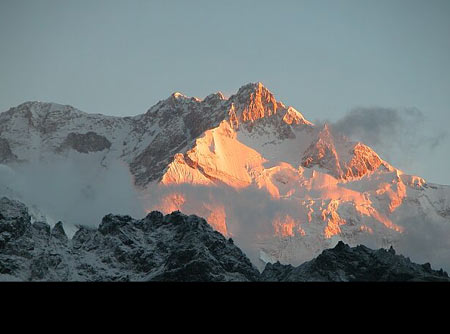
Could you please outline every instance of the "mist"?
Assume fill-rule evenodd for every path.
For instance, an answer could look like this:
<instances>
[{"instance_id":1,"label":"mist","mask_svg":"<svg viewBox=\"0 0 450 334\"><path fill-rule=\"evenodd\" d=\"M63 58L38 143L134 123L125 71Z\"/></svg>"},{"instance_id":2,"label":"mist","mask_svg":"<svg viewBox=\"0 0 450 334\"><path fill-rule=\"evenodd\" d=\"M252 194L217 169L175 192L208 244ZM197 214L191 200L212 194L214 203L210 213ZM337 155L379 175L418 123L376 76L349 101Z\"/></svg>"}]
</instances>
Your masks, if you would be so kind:
<instances>
[{"instance_id":1,"label":"mist","mask_svg":"<svg viewBox=\"0 0 450 334\"><path fill-rule=\"evenodd\" d=\"M28 206L36 206L43 214L47 215L54 221L60 220L69 225L77 225L98 226L103 216L109 213L120 214L127 214L137 217L143 217L145 214L137 193L133 186L133 181L126 165L118 161L113 162L106 168L88 159L80 159L75 163L70 159L54 159L47 162L32 162L28 164L15 165L11 168L4 166L0 169L0 190L7 196L12 194Z\"/></svg>"},{"instance_id":2,"label":"mist","mask_svg":"<svg viewBox=\"0 0 450 334\"><path fill-rule=\"evenodd\" d=\"M410 258L414 262L422 264L427 262L431 263L433 269L438 270L442 268L450 273L450 223L441 221L426 220L418 218L410 218L406 221L401 222L401 225L406 226L405 230L398 243L397 255L398 253Z\"/></svg>"},{"instance_id":3,"label":"mist","mask_svg":"<svg viewBox=\"0 0 450 334\"><path fill-rule=\"evenodd\" d=\"M264 267L260 259L260 246L266 240L274 240L278 238L282 245L291 243L306 242L309 246L307 252L304 247L301 253L296 254L291 264L298 265L315 257L320 254L322 250L314 248L321 237L313 235L313 230L322 231L325 225L312 226L306 222L299 224L310 233L309 237L283 237L274 236L274 219L280 216L291 215L295 220L306 215L298 201L287 199L275 199L265 192L252 187L237 190L227 187L210 187L186 185L166 186L155 186L149 189L145 199L148 210L155 210L164 211L160 204L167 195L175 193L183 194L185 201L180 203L179 210L186 214L195 214L208 220L208 215L201 203L223 205L226 209L226 220L229 237L233 238L236 244L251 260L260 270ZM450 273L450 224L443 220L430 221L415 217L396 222L405 228L404 233L397 235L398 239L394 243L397 254L401 254L420 264L430 262L434 270L442 268ZM380 238L369 234L362 234L352 246L362 244L373 249L378 249L382 247ZM342 238L338 234L335 238L322 240L330 249Z\"/></svg>"},{"instance_id":4,"label":"mist","mask_svg":"<svg viewBox=\"0 0 450 334\"><path fill-rule=\"evenodd\" d=\"M282 245L292 242L303 242L301 237L283 237L275 235L273 223L275 219L290 216L297 220L304 229L308 223L299 218L307 215L303 206L299 204L298 199L275 199L269 193L251 186L243 189L235 189L228 187L215 187L184 185L156 186L149 188L144 200L148 203L148 210L156 210L168 213L175 208L169 210L160 205L166 196L174 193L183 194L185 201L180 203L177 209L186 214L195 214L208 220L209 211L205 209L204 204L221 206L225 207L226 215L226 222L228 233L227 237L231 237L235 243L261 271L265 265L260 259L261 245L265 244L269 247L278 242ZM298 265L315 257L321 253L320 245L311 240L320 240L320 236L314 236L306 241L312 246L307 250L290 255L292 265ZM325 239L321 241L332 247L338 242L338 239ZM318 230L325 228L325 222L323 225L317 226Z\"/></svg>"}]
</instances>

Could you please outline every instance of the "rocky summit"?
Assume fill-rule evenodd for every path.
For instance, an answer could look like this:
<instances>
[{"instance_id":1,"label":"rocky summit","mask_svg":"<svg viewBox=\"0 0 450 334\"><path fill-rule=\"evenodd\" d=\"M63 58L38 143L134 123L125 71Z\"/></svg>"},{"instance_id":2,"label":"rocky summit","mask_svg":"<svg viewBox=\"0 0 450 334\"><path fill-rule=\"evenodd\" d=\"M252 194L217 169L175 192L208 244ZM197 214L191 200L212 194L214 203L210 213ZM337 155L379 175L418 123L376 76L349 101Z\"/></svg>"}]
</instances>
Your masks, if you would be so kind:
<instances>
[{"instance_id":1,"label":"rocky summit","mask_svg":"<svg viewBox=\"0 0 450 334\"><path fill-rule=\"evenodd\" d=\"M430 264L419 265L400 255L396 255L394 249L374 251L362 245L352 248L341 242L333 249L326 250L315 259L296 267L278 263L268 264L261 274L234 242L213 229L204 219L193 215L188 216L176 211L165 216L161 212L153 211L140 221L125 215L106 215L97 228L81 226L71 239L67 237L61 222L56 223L53 227L45 223L32 220L25 205L18 201L2 197L0 201L0 281L185 281L215 282L248 281L333 281L450 281L446 272L432 270Z\"/></svg>"},{"instance_id":2,"label":"rocky summit","mask_svg":"<svg viewBox=\"0 0 450 334\"><path fill-rule=\"evenodd\" d=\"M136 220L128 216L108 215L104 217L98 228L80 227L71 240L67 237L60 221L52 229L47 223L37 222L31 223L30 217L25 206L19 202L1 198L0 206L0 281L39 281L222 281L254 281L259 279L259 273L249 260L233 242L212 229L205 220L196 216L189 216L177 212L164 216L159 212L151 212L144 219Z\"/></svg>"}]
</instances>

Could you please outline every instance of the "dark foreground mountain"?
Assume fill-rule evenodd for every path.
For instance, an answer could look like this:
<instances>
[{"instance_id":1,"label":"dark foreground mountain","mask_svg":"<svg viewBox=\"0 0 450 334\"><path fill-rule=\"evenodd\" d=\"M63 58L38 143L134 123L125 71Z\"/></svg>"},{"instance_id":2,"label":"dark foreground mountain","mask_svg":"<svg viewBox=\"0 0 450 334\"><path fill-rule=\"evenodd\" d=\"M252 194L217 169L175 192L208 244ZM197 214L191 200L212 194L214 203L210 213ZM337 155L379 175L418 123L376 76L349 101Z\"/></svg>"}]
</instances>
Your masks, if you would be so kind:
<instances>
[{"instance_id":1,"label":"dark foreground mountain","mask_svg":"<svg viewBox=\"0 0 450 334\"><path fill-rule=\"evenodd\" d=\"M438 271L432 270L431 265L428 263L421 265L411 262L410 259L400 255L396 255L395 251L392 247L388 250L383 249L373 250L362 245L355 247L351 247L341 241L334 248L325 250L316 258L297 267L289 265L283 265L278 262L274 264L268 264L261 275L261 281L292 282L306 282L317 281L321 282L325 281L329 282L376 281L436 281L434 282L450 281L448 275L442 269Z\"/></svg>"},{"instance_id":2,"label":"dark foreground mountain","mask_svg":"<svg viewBox=\"0 0 450 334\"><path fill-rule=\"evenodd\" d=\"M4 197L0 201L0 280L41 281L221 281L254 281L259 279L259 273L242 251L218 232L214 231L205 220L196 216L187 216L177 211L165 216L158 212L151 212L143 220L135 220L128 216L106 215L97 229L81 226L71 240L67 237L60 222L52 228L46 223L36 222L32 223L26 207L18 201L12 201Z\"/></svg>"},{"instance_id":3,"label":"dark foreground mountain","mask_svg":"<svg viewBox=\"0 0 450 334\"><path fill-rule=\"evenodd\" d=\"M41 281L257 281L450 281L445 272L432 270L429 264L421 265L415 264L391 250L387 251L382 249L375 251L363 246L351 248L341 242L333 249L325 250L319 257L295 268L289 265L268 264L261 275L247 257L232 241L213 229L205 220L194 215L187 216L177 211L165 216L154 210L143 219L137 220L128 216L106 215L97 229L81 226L72 239L67 238L61 222L52 227L43 222L32 222L26 206L19 202L3 197L0 201L0 280Z\"/></svg>"}]
</instances>

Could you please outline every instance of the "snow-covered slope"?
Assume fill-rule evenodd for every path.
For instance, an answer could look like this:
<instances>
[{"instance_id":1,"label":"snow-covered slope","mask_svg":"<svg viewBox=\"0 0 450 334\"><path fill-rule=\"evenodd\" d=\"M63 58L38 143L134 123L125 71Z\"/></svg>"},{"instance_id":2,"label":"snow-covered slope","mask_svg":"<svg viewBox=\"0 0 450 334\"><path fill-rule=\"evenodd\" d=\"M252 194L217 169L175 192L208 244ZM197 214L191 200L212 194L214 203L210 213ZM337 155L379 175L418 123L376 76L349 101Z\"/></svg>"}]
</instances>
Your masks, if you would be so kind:
<instances>
[{"instance_id":1,"label":"snow-covered slope","mask_svg":"<svg viewBox=\"0 0 450 334\"><path fill-rule=\"evenodd\" d=\"M265 262L279 261L297 265L318 255L322 250L334 246L340 239L351 245L365 243L377 248L395 246L413 229L415 220L429 221L430 229L450 226L450 187L429 184L420 177L407 175L392 166L365 144L351 141L337 133L328 125L317 126L307 120L299 111L276 100L273 94L260 83L251 83L240 88L237 93L226 99L221 93L212 94L203 99L191 98L177 92L152 107L145 114L125 118L87 114L68 106L35 102L29 102L0 114L0 162L15 170L34 163L45 163L62 160L87 171L98 170L97 176L106 173L119 161L130 173L130 182L138 195L138 201L144 211L160 210L166 214L176 210L205 217L214 228L235 241L261 269ZM101 178L93 177L90 182L95 190ZM21 201L33 205L22 196ZM58 216L52 220L65 219Z\"/></svg>"}]
</instances>

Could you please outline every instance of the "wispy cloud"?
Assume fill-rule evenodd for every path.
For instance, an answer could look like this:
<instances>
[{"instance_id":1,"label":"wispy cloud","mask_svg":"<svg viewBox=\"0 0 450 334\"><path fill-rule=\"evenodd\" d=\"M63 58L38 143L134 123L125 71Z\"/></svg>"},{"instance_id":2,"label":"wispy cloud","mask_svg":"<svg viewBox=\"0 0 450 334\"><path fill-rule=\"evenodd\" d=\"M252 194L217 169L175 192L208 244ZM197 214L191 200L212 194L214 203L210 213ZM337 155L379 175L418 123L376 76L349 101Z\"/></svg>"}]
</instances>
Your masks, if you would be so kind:
<instances>
[{"instance_id":1,"label":"wispy cloud","mask_svg":"<svg viewBox=\"0 0 450 334\"><path fill-rule=\"evenodd\" d=\"M448 129L436 129L419 109L415 108L406 108L400 109L377 107L360 107L351 110L336 122L332 123L333 130L342 134L353 140L360 141L372 147L386 160L402 167L412 163L420 158L419 151L425 151L436 150L448 140Z\"/></svg>"}]
</instances>

